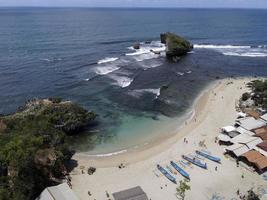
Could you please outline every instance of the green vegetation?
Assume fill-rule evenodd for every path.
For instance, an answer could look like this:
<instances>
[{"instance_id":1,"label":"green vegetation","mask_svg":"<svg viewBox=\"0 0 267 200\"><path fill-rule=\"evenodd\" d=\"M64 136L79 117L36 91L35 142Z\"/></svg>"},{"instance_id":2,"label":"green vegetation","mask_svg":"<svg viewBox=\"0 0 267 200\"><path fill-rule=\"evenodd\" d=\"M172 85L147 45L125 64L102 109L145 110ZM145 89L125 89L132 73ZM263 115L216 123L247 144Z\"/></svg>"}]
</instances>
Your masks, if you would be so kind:
<instances>
[{"instance_id":1,"label":"green vegetation","mask_svg":"<svg viewBox=\"0 0 267 200\"><path fill-rule=\"evenodd\" d=\"M263 80L255 80L248 84L248 85L252 90L251 98L254 102L255 106L259 106L263 108L263 109L267 109L267 80L261 81Z\"/></svg>"},{"instance_id":2,"label":"green vegetation","mask_svg":"<svg viewBox=\"0 0 267 200\"><path fill-rule=\"evenodd\" d=\"M179 184L180 184L178 188L176 189L177 193L177 195L181 198L179 199L183 200L185 199L185 195L186 191L191 190L191 188L189 184L188 186L188 181L186 178L184 181L180 181Z\"/></svg>"},{"instance_id":3,"label":"green vegetation","mask_svg":"<svg viewBox=\"0 0 267 200\"><path fill-rule=\"evenodd\" d=\"M75 134L81 129L87 125L90 121L94 120L96 116L93 112L89 112L82 108L70 102L62 102L58 97L44 100L34 100L29 102L14 114L0 117L0 143L1 147L0 152L0 200L6 200L10 199L17 200L26 200L35 199L45 187L54 185L59 183L61 178L67 173L66 167L74 152L69 149L65 143L65 138L70 134Z\"/></svg>"},{"instance_id":4,"label":"green vegetation","mask_svg":"<svg viewBox=\"0 0 267 200\"><path fill-rule=\"evenodd\" d=\"M245 92L242 96L242 101L245 101L249 99L250 98L250 94L246 92L246 94Z\"/></svg>"},{"instance_id":5,"label":"green vegetation","mask_svg":"<svg viewBox=\"0 0 267 200\"><path fill-rule=\"evenodd\" d=\"M192 50L193 47L190 42L183 38L173 33L168 33L161 34L161 42L165 44L166 44L167 48L166 53L167 57L170 58L178 56L178 57L181 56L185 55L187 53Z\"/></svg>"}]
</instances>

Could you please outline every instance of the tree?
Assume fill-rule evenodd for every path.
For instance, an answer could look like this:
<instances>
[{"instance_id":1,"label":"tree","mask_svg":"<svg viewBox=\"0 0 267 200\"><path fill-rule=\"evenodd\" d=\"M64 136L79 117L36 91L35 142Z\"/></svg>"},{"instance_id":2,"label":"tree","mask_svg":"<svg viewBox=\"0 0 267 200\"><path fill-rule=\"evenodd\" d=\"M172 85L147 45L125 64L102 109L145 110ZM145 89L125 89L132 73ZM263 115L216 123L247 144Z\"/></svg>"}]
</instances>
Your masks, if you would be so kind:
<instances>
[{"instance_id":1,"label":"tree","mask_svg":"<svg viewBox=\"0 0 267 200\"><path fill-rule=\"evenodd\" d=\"M80 130L93 120L96 116L93 112L89 112L81 107L70 102L63 102L59 99L54 99L49 100L33 100L29 102L12 115L0 116L0 194L0 200L31 200L36 198L44 188L58 184L59 180L64 178L67 167L67 163L71 158L74 152L68 146L66 142L67 135Z\"/></svg>"},{"instance_id":2,"label":"tree","mask_svg":"<svg viewBox=\"0 0 267 200\"><path fill-rule=\"evenodd\" d=\"M242 101L245 101L249 99L250 98L250 94L246 92L246 94L245 92L242 96Z\"/></svg>"},{"instance_id":3,"label":"tree","mask_svg":"<svg viewBox=\"0 0 267 200\"><path fill-rule=\"evenodd\" d=\"M178 188L176 188L177 194L180 198L182 200L186 199L185 198L185 195L186 191L191 190L190 184L189 186L188 184L188 180L185 179L184 181L180 181L179 184L180 184Z\"/></svg>"}]
</instances>

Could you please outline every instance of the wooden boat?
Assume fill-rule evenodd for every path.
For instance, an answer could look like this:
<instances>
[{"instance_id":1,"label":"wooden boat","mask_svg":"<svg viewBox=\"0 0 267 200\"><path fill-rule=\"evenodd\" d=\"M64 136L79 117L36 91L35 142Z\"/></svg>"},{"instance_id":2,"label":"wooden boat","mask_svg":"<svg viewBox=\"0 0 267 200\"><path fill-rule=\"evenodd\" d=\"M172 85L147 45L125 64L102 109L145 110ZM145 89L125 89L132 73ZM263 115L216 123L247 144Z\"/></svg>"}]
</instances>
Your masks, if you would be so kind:
<instances>
[{"instance_id":1,"label":"wooden boat","mask_svg":"<svg viewBox=\"0 0 267 200\"><path fill-rule=\"evenodd\" d=\"M190 180L189 174L176 164L175 162L171 161L170 163L181 175Z\"/></svg>"},{"instance_id":2,"label":"wooden boat","mask_svg":"<svg viewBox=\"0 0 267 200\"><path fill-rule=\"evenodd\" d=\"M182 158L195 165L204 169L207 169L207 164L206 163L202 163L201 161L194 158L191 158L187 156L183 155L182 154Z\"/></svg>"},{"instance_id":3,"label":"wooden boat","mask_svg":"<svg viewBox=\"0 0 267 200\"><path fill-rule=\"evenodd\" d=\"M169 169L169 173L170 172L172 173L170 174L177 175L177 172L173 170L172 169L171 167L167 165L166 167L168 171Z\"/></svg>"},{"instance_id":4,"label":"wooden boat","mask_svg":"<svg viewBox=\"0 0 267 200\"><path fill-rule=\"evenodd\" d=\"M221 159L217 157L211 155L202 151L198 151L198 149L196 152L197 154L202 156L212 161L219 163L221 163Z\"/></svg>"},{"instance_id":5,"label":"wooden boat","mask_svg":"<svg viewBox=\"0 0 267 200\"><path fill-rule=\"evenodd\" d=\"M157 167L160 172L167 178L172 182L176 184L177 182L176 183L176 178L175 178L171 175L162 167L158 164Z\"/></svg>"}]
</instances>

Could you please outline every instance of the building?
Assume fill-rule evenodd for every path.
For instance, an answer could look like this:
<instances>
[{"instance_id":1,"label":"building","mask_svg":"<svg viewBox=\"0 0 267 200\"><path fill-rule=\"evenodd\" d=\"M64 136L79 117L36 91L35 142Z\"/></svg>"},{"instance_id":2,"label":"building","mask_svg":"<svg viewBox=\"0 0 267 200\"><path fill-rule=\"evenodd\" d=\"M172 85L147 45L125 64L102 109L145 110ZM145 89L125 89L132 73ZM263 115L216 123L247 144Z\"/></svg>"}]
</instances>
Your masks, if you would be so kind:
<instances>
[{"instance_id":1,"label":"building","mask_svg":"<svg viewBox=\"0 0 267 200\"><path fill-rule=\"evenodd\" d=\"M257 151L253 150L251 150L245 153L240 157L242 157L246 158L247 161L256 167L259 172L265 171L267 168L267 157L266 157Z\"/></svg>"},{"instance_id":2,"label":"building","mask_svg":"<svg viewBox=\"0 0 267 200\"><path fill-rule=\"evenodd\" d=\"M46 188L40 195L36 200L79 200L77 196L75 194L70 188L67 183L65 183L55 186Z\"/></svg>"},{"instance_id":3,"label":"building","mask_svg":"<svg viewBox=\"0 0 267 200\"><path fill-rule=\"evenodd\" d=\"M138 186L136 187L122 191L118 192L112 194L115 200L148 200L148 198L146 194L142 189L140 186Z\"/></svg>"},{"instance_id":4,"label":"building","mask_svg":"<svg viewBox=\"0 0 267 200\"><path fill-rule=\"evenodd\" d=\"M240 126L245 129L251 131L255 129L256 129L266 126L266 122L264 120L260 119L256 120L255 118L251 117L244 117L246 118L237 119L236 121L236 125L239 126Z\"/></svg>"}]
</instances>

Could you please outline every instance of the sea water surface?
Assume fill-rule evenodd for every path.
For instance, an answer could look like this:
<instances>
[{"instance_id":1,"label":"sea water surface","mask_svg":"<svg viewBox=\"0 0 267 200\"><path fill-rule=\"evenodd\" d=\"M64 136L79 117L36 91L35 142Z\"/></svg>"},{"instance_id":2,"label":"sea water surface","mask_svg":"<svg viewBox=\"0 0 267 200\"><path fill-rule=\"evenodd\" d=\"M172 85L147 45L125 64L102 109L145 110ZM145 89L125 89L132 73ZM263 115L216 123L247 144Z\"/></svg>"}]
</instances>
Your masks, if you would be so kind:
<instances>
[{"instance_id":1,"label":"sea water surface","mask_svg":"<svg viewBox=\"0 0 267 200\"><path fill-rule=\"evenodd\" d=\"M53 96L59 96L66 100L71 100L98 114L97 122L81 135L72 137L71 143L76 150L93 154L108 154L112 152L123 152L130 148L136 148L140 145L147 145L153 138L174 132L186 117L190 117L190 108L201 90L217 77L242 76L267 76L267 10L209 9L120 9L64 8L0 8L0 113L5 114L13 112L27 100L35 97L42 98ZM174 32L185 37L194 43L194 50L189 54L176 63L166 61L164 54L156 55L150 52L151 49L164 52L164 47L159 40L160 33L167 31ZM141 50L134 50L131 46L136 42L141 42ZM160 92L161 86L168 86L165 90Z\"/></svg>"}]
</instances>

